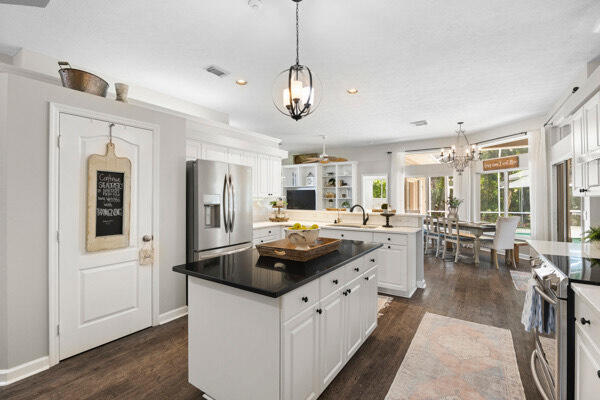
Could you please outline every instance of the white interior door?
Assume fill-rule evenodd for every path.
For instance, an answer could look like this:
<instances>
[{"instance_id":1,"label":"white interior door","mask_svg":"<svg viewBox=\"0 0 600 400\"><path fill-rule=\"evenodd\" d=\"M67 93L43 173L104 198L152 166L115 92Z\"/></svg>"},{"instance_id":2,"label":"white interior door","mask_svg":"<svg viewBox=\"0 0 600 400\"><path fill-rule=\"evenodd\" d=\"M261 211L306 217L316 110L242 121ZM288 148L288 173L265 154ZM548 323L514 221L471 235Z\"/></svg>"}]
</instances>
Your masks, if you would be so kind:
<instances>
[{"instance_id":1,"label":"white interior door","mask_svg":"<svg viewBox=\"0 0 600 400\"><path fill-rule=\"evenodd\" d=\"M152 322L152 265L140 265L138 259L143 235L153 235L152 217L153 193L153 131L117 125L112 128L116 156L130 158L132 167L131 173L130 235L128 247L95 252L86 252L87 178L87 159L90 154L105 154L110 126L107 122L60 113L59 196L59 358L63 359L150 326Z\"/></svg>"}]
</instances>

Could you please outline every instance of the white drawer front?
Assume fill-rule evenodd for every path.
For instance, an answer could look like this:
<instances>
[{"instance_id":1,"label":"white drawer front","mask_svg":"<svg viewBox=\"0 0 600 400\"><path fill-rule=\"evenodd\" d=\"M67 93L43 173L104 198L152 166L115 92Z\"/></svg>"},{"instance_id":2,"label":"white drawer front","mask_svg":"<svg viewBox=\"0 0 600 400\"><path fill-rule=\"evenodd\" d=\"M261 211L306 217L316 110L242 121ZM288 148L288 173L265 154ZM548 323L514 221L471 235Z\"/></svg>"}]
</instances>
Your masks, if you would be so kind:
<instances>
[{"instance_id":1,"label":"white drawer front","mask_svg":"<svg viewBox=\"0 0 600 400\"><path fill-rule=\"evenodd\" d=\"M347 282L345 272L345 267L341 267L319 278L320 298L323 299L330 294L344 286Z\"/></svg>"},{"instance_id":2,"label":"white drawer front","mask_svg":"<svg viewBox=\"0 0 600 400\"><path fill-rule=\"evenodd\" d=\"M268 236L264 237L256 238L253 239L253 243L254 245L258 244L262 244L271 242L276 241L281 239L280 236L276 235L278 236Z\"/></svg>"},{"instance_id":3,"label":"white drawer front","mask_svg":"<svg viewBox=\"0 0 600 400\"><path fill-rule=\"evenodd\" d=\"M576 294L575 297L575 310L576 324L580 327L582 331L586 333L595 346L600 350L600 313L588 303L588 301L580 295Z\"/></svg>"},{"instance_id":4,"label":"white drawer front","mask_svg":"<svg viewBox=\"0 0 600 400\"><path fill-rule=\"evenodd\" d=\"M286 294L282 298L282 319L284 322L288 320L301 312L305 309L315 304L319 301L319 279L315 279L307 284Z\"/></svg>"},{"instance_id":5,"label":"white drawer front","mask_svg":"<svg viewBox=\"0 0 600 400\"><path fill-rule=\"evenodd\" d=\"M348 230L339 230L338 232L339 236L338 237L342 239L351 240L371 242L373 241L373 233L371 232L352 231Z\"/></svg>"},{"instance_id":6,"label":"white drawer front","mask_svg":"<svg viewBox=\"0 0 600 400\"><path fill-rule=\"evenodd\" d=\"M407 245L408 241L407 235L403 234L398 234L382 233L374 233L373 241L381 243L395 244L402 245Z\"/></svg>"},{"instance_id":7,"label":"white drawer front","mask_svg":"<svg viewBox=\"0 0 600 400\"><path fill-rule=\"evenodd\" d=\"M347 265L341 268L345 270L345 278L347 282L349 282L361 276L365 272L369 269L365 262L365 257L363 256L347 264Z\"/></svg>"},{"instance_id":8,"label":"white drawer front","mask_svg":"<svg viewBox=\"0 0 600 400\"><path fill-rule=\"evenodd\" d=\"M281 227L275 226L276 227L271 227L254 229L253 232L253 239L255 239L268 236L277 236L281 235Z\"/></svg>"},{"instance_id":9,"label":"white drawer front","mask_svg":"<svg viewBox=\"0 0 600 400\"><path fill-rule=\"evenodd\" d=\"M321 229L320 236L320 237L324 237L331 238L339 239L341 238L340 233L342 232L338 230L328 229Z\"/></svg>"}]
</instances>

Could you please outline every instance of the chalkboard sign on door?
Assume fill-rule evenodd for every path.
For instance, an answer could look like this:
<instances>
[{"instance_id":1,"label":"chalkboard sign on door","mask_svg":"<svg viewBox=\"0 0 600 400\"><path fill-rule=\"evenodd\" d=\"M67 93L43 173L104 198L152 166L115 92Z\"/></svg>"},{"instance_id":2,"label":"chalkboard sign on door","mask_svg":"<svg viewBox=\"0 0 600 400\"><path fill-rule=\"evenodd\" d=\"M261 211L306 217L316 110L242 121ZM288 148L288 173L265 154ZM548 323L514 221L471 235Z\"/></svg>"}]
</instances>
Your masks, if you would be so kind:
<instances>
[{"instance_id":1,"label":"chalkboard sign on door","mask_svg":"<svg viewBox=\"0 0 600 400\"><path fill-rule=\"evenodd\" d=\"M97 171L96 218L96 237L123 234L123 211L124 187L125 189L124 178L125 174L121 172L103 171Z\"/></svg>"},{"instance_id":2,"label":"chalkboard sign on door","mask_svg":"<svg viewBox=\"0 0 600 400\"><path fill-rule=\"evenodd\" d=\"M129 243L131 180L131 163L129 159L116 156L114 144L108 142L106 155L95 154L88 157L88 209L86 246L87 252L127 247Z\"/></svg>"}]
</instances>

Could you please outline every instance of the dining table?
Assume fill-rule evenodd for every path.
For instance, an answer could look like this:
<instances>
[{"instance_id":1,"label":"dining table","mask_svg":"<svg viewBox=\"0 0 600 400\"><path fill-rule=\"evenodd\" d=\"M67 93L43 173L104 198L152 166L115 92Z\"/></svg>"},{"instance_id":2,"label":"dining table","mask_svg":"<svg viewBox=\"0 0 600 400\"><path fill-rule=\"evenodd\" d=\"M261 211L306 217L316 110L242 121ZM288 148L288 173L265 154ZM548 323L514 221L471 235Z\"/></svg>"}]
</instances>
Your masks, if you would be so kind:
<instances>
[{"instance_id":1,"label":"dining table","mask_svg":"<svg viewBox=\"0 0 600 400\"><path fill-rule=\"evenodd\" d=\"M495 224L479 222L474 222L464 221L458 220L459 229L467 231L473 235L474 260L475 264L480 264L480 255L481 237L484 233L495 232L496 228Z\"/></svg>"},{"instance_id":2,"label":"dining table","mask_svg":"<svg viewBox=\"0 0 600 400\"><path fill-rule=\"evenodd\" d=\"M474 260L475 264L480 264L480 255L481 237L486 233L495 232L496 228L496 224L481 222L474 222L468 221L460 220L458 221L459 229L461 230L469 232L473 237Z\"/></svg>"}]
</instances>

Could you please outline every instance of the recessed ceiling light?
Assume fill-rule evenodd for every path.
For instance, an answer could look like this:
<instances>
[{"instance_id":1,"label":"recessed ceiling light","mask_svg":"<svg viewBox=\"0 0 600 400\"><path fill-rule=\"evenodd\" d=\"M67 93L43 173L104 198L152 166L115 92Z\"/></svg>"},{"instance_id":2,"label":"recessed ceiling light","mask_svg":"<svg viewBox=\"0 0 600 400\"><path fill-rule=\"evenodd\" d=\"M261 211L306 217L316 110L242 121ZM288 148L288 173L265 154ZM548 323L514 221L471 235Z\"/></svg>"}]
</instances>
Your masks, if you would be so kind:
<instances>
[{"instance_id":1,"label":"recessed ceiling light","mask_svg":"<svg viewBox=\"0 0 600 400\"><path fill-rule=\"evenodd\" d=\"M248 82L247 81L242 79L238 79L237 81L236 79L236 84L241 85L239 86L243 86L247 85Z\"/></svg>"},{"instance_id":2,"label":"recessed ceiling light","mask_svg":"<svg viewBox=\"0 0 600 400\"><path fill-rule=\"evenodd\" d=\"M409 123L416 126L424 126L428 124L429 123L425 120L418 120L420 121L414 121Z\"/></svg>"},{"instance_id":3,"label":"recessed ceiling light","mask_svg":"<svg viewBox=\"0 0 600 400\"><path fill-rule=\"evenodd\" d=\"M349 88L348 90L347 88L347 93L353 95L358 93L358 89L354 88Z\"/></svg>"}]
</instances>

